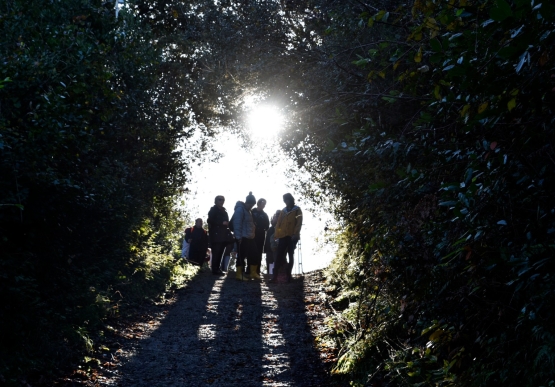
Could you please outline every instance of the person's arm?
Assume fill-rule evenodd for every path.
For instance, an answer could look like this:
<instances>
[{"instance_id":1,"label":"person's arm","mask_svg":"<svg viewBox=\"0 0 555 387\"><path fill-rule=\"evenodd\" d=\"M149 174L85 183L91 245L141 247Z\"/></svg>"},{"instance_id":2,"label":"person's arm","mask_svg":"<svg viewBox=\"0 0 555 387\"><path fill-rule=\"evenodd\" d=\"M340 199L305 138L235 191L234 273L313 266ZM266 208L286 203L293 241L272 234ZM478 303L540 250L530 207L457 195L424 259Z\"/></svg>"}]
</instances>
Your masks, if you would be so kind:
<instances>
[{"instance_id":1,"label":"person's arm","mask_svg":"<svg viewBox=\"0 0 555 387\"><path fill-rule=\"evenodd\" d=\"M297 240L300 239L300 230L301 232L303 218L301 209L299 208L298 208L295 215L295 226L294 230L293 235Z\"/></svg>"},{"instance_id":2,"label":"person's arm","mask_svg":"<svg viewBox=\"0 0 555 387\"><path fill-rule=\"evenodd\" d=\"M270 222L268 215L265 213L263 213L263 223L262 228L266 231L268 231L269 230Z\"/></svg>"},{"instance_id":3,"label":"person's arm","mask_svg":"<svg viewBox=\"0 0 555 387\"><path fill-rule=\"evenodd\" d=\"M211 207L209 211L207 221L208 224L211 228L214 224L215 226L215 216L214 207Z\"/></svg>"},{"instance_id":4,"label":"person's arm","mask_svg":"<svg viewBox=\"0 0 555 387\"><path fill-rule=\"evenodd\" d=\"M244 218L243 209L239 207L235 209L233 217L233 227L235 239L239 240L240 241L241 240L243 236L243 232L242 228L243 224L243 216Z\"/></svg>"},{"instance_id":5,"label":"person's arm","mask_svg":"<svg viewBox=\"0 0 555 387\"><path fill-rule=\"evenodd\" d=\"M222 225L229 227L229 216L226 210L224 210L223 213L224 217L223 215Z\"/></svg>"},{"instance_id":6,"label":"person's arm","mask_svg":"<svg viewBox=\"0 0 555 387\"><path fill-rule=\"evenodd\" d=\"M275 233L272 233L270 243L270 247L273 252L277 251L278 244L278 240L275 237Z\"/></svg>"},{"instance_id":7,"label":"person's arm","mask_svg":"<svg viewBox=\"0 0 555 387\"><path fill-rule=\"evenodd\" d=\"M281 226L284 216L284 211L282 211L279 216L275 227L274 238L274 239L278 239L282 237L283 237L282 232Z\"/></svg>"}]
</instances>

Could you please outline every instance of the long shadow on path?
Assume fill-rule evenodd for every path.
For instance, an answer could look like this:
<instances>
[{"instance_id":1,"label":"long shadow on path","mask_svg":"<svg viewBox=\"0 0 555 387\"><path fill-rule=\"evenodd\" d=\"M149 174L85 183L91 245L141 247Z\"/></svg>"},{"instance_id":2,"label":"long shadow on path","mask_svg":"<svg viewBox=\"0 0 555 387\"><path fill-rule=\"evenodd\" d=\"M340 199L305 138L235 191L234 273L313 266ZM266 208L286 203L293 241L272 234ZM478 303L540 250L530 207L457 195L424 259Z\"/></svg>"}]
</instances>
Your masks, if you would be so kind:
<instances>
[{"instance_id":1,"label":"long shadow on path","mask_svg":"<svg viewBox=\"0 0 555 387\"><path fill-rule=\"evenodd\" d=\"M304 312L302 279L286 285L268 285L255 281L243 282L235 280L233 273L226 277L217 277L208 272L201 272L179 295L178 299L167 315L149 337L139 342L130 359L119 371L118 385L125 386L330 386L329 380L316 351L312 345L313 341Z\"/></svg>"},{"instance_id":2,"label":"long shadow on path","mask_svg":"<svg viewBox=\"0 0 555 387\"><path fill-rule=\"evenodd\" d=\"M147 338L138 343L136 347L131 350L132 357L120 370L121 379L117 383L121 386L182 386L207 385L197 380L198 370L204 367L202 356L206 351L205 343L199 339L207 318L207 305L212 293L217 277L210 277L201 272L196 278L192 280L188 287L179 293L177 301L155 331Z\"/></svg>"},{"instance_id":3,"label":"long shadow on path","mask_svg":"<svg viewBox=\"0 0 555 387\"><path fill-rule=\"evenodd\" d=\"M310 325L305 311L304 282L304 277L299 277L290 283L282 284L268 284L268 291L272 296L273 302L277 304L273 308L275 315L275 325L269 328L281 339L274 348L273 358L287 360L287 367L283 367L283 372L273 378L278 383L270 385L304 386L335 386L327 372L318 352L313 345L314 339L310 330Z\"/></svg>"}]
</instances>

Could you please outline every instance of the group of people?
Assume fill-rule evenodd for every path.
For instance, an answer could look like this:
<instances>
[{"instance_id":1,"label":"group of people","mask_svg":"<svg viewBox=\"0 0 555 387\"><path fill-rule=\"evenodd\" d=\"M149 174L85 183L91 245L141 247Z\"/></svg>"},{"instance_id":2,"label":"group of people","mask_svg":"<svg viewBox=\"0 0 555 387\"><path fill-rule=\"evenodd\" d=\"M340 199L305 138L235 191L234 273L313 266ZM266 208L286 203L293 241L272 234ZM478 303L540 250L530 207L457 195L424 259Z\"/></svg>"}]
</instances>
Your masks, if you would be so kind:
<instances>
[{"instance_id":1,"label":"group of people","mask_svg":"<svg viewBox=\"0 0 555 387\"><path fill-rule=\"evenodd\" d=\"M236 265L236 279L243 281L252 279L261 280L260 271L263 253L266 253L266 262L269 273L270 264L274 264L271 281L276 282L279 273L285 274L288 282L290 281L294 262L294 252L298 243L302 226L302 211L295 203L294 197L289 193L283 195L285 207L274 214L270 220L264 209L266 205L266 199L257 200L250 191L245 201L238 201L235 205L231 220L224 204L226 199L221 195L216 196L214 205L208 213L208 233L203 229L203 219L196 219L195 226L185 230L185 234L183 254L189 262L199 265L203 263L209 246L211 251L211 272L216 275L224 275L228 268L231 252L235 250L237 254Z\"/></svg>"}]
</instances>

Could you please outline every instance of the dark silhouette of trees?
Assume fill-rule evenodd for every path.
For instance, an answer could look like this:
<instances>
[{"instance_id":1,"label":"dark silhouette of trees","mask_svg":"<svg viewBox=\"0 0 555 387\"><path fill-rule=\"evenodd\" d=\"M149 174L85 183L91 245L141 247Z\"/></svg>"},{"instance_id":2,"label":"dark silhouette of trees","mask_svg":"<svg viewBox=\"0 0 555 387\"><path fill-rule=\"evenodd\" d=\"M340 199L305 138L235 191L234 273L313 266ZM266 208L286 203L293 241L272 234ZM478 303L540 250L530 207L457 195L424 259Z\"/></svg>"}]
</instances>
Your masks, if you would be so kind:
<instances>
[{"instance_id":1,"label":"dark silhouette of trees","mask_svg":"<svg viewBox=\"0 0 555 387\"><path fill-rule=\"evenodd\" d=\"M520 0L383 2L308 0L304 1L259 1L131 2L116 21L112 5L94 1L33 4L12 1L3 5L0 77L0 209L2 298L11 301L2 305L2 374L17 375L46 367L42 351L59 363L61 345L76 353L90 345L90 332L116 304L116 294L153 294L163 288L174 268L171 257L181 226L175 204L187 180L188 161L210 153L211 135L224 128L240 134L242 98L253 93L282 107L289 123L280 144L312 180L298 182L306 197L317 203L332 203L340 249L328 273L337 313L331 320L327 342L337 346L340 356L334 370L359 386L382 382L403 385L548 385L554 381L553 265L555 225L553 194L553 31L554 5ZM196 131L202 134L198 142L178 151L179 145Z\"/></svg>"}]
</instances>

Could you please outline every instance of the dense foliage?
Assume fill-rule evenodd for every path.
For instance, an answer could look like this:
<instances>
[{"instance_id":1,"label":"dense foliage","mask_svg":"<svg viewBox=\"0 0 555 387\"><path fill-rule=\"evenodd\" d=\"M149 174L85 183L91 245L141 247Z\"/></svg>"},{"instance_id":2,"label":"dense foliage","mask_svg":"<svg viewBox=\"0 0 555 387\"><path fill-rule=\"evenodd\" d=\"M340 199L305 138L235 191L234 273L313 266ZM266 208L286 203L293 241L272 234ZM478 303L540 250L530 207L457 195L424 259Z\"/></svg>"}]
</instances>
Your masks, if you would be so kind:
<instances>
[{"instance_id":1,"label":"dense foliage","mask_svg":"<svg viewBox=\"0 0 555 387\"><path fill-rule=\"evenodd\" d=\"M92 334L98 334L101 319L118 314L121 306L146 297L153 297L167 289L179 268L174 262L174 251L178 249L183 220L176 207L189 167L177 149L182 139L193 133L184 129L194 126L186 92L173 94L171 88L186 76L167 71L173 64L162 43L155 45L157 31L123 11L116 20L113 4L103 4L99 1L43 1L39 2L3 1L0 13L0 79L0 297L3 301L0 311L0 374L5 381L62 365L77 354L93 350ZM186 155L197 158L202 148L191 146Z\"/></svg>"},{"instance_id":2,"label":"dense foliage","mask_svg":"<svg viewBox=\"0 0 555 387\"><path fill-rule=\"evenodd\" d=\"M549 385L554 383L555 317L553 312L555 228L553 122L555 79L553 56L555 7L548 2L508 0L333 1L135 1L115 19L113 4L82 0L32 3L8 0L0 11L1 52L0 77L0 268L2 305L1 374L8 378L45 368L47 358L57 364L93 344L89 336L101 319L134 295L162 292L175 269L172 258L181 225L176 204L192 160L210 149L210 135L225 127L235 129L243 95L256 94L281 105L290 119L281 145L312 180L298 182L307 197L336 214L340 231L338 255L328 272L335 295L336 316L328 321L330 335L319 342L338 347L340 355L334 371L361 385ZM192 137L194 127L204 133L181 154L176 150L183 139Z\"/></svg>"},{"instance_id":3,"label":"dense foliage","mask_svg":"<svg viewBox=\"0 0 555 387\"><path fill-rule=\"evenodd\" d=\"M554 383L555 333L553 261L555 224L554 179L554 82L553 41L555 10L552 4L517 0L513 1L419 0L411 4L350 2L346 5L324 1L307 29L321 32L315 35L310 66L304 66L289 99L299 107L284 143L292 156L313 176L317 185L303 184L307 194L315 198L331 195L337 197L335 208L342 230L339 255L328 272L338 294L334 306L342 312L329 322L331 332L326 345L339 345L340 355L335 372L348 375L355 383L370 384L383 380L402 385L546 385Z\"/></svg>"},{"instance_id":4,"label":"dense foliage","mask_svg":"<svg viewBox=\"0 0 555 387\"><path fill-rule=\"evenodd\" d=\"M128 1L116 14L115 3L97 0L24 2L13 0L2 3L0 11L0 199L0 296L4 301L0 315L0 381L17 384L22 378L40 375L66 365L73 366L76 359L91 359L98 348L106 316L117 316L125 305L160 294L184 273L174 258L179 247L184 215L178 209L190 170L211 155L211 136L223 129L236 130L235 114L240 108L245 84L255 88L262 70L276 69L279 52L260 57L268 42L278 48L294 38L278 12L280 3L263 1L253 6L241 3L202 1Z\"/></svg>"}]
</instances>

